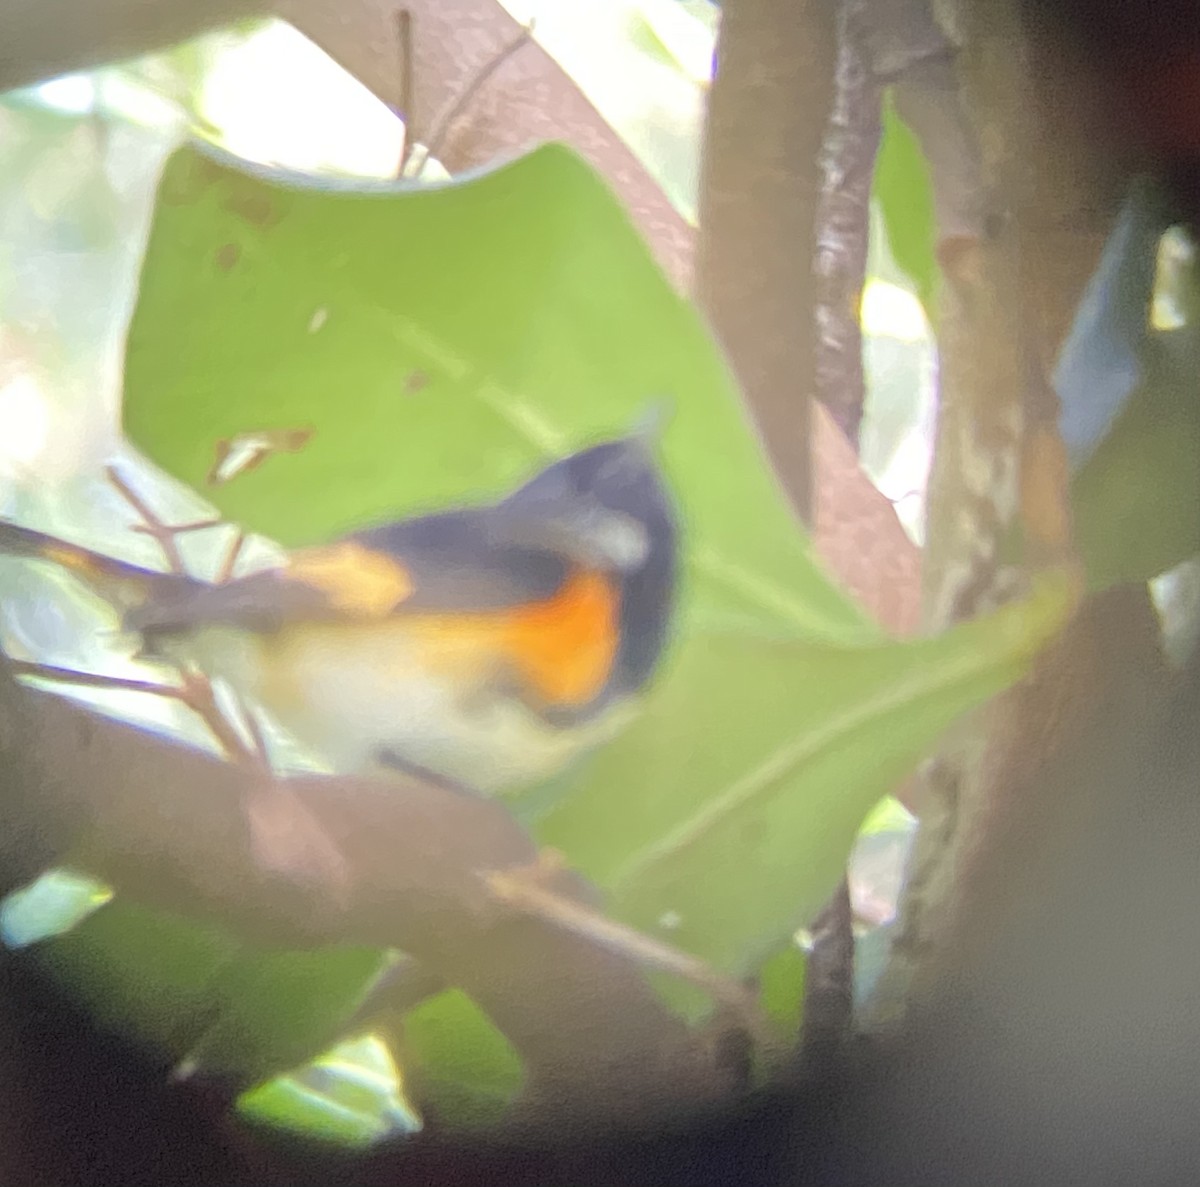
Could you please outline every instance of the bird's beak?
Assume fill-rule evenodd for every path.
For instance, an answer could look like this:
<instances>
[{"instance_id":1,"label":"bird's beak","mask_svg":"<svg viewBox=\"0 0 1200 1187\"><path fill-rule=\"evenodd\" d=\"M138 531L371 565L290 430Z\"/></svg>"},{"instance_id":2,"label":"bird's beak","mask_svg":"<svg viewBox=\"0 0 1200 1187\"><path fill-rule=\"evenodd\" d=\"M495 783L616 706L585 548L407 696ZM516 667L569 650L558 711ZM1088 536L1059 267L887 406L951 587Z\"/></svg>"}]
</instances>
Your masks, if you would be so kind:
<instances>
[{"instance_id":1,"label":"bird's beak","mask_svg":"<svg viewBox=\"0 0 1200 1187\"><path fill-rule=\"evenodd\" d=\"M642 441L650 452L654 451L660 443L663 435L675 412L675 401L673 397L662 395L650 399L639 413L629 433L630 439Z\"/></svg>"}]
</instances>

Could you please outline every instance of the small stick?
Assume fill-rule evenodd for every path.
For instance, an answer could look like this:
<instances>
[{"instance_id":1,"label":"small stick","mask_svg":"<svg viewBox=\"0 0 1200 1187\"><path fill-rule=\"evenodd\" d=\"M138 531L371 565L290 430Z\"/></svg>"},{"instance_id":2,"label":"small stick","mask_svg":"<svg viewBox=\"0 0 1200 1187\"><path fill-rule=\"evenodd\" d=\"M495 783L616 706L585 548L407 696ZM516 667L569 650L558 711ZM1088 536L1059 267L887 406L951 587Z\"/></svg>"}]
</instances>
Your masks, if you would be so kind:
<instances>
[{"instance_id":1,"label":"small stick","mask_svg":"<svg viewBox=\"0 0 1200 1187\"><path fill-rule=\"evenodd\" d=\"M813 938L805 974L800 1055L814 1067L826 1068L841 1050L850 1033L853 1020L853 1005L855 942L853 930L854 912L847 877L843 878L833 896L814 921L811 928Z\"/></svg>"},{"instance_id":2,"label":"small stick","mask_svg":"<svg viewBox=\"0 0 1200 1187\"><path fill-rule=\"evenodd\" d=\"M703 961L606 917L571 899L539 886L530 880L528 871L491 871L483 877L493 896L506 905L547 920L588 938L608 950L633 957L639 962L682 977L702 987L718 999L729 1004L744 1003L747 993L742 985L711 970Z\"/></svg>"},{"instance_id":3,"label":"small stick","mask_svg":"<svg viewBox=\"0 0 1200 1187\"><path fill-rule=\"evenodd\" d=\"M676 975L708 992L716 1002L729 1008L742 1020L747 1031L765 1051L775 1047L777 1040L749 990L740 982L715 971L702 960L609 918L585 905L538 884L539 879L562 865L561 855L544 853L533 867L490 871L482 875L484 883L494 898L509 907L564 928L619 956L625 956L645 966Z\"/></svg>"},{"instance_id":4,"label":"small stick","mask_svg":"<svg viewBox=\"0 0 1200 1187\"><path fill-rule=\"evenodd\" d=\"M345 856L331 840L318 818L293 794L271 779L258 780L243 803L253 856L262 867L300 879L320 882L334 901L341 902L349 892L350 873ZM79 672L59 667L19 661L13 667L19 675L87 687L134 692L170 698L185 704L205 725L229 761L270 776L269 757L259 723L247 706L240 706L250 743L246 742L231 719L221 710L212 681L204 673L177 664L180 684L175 686L134 679ZM157 541L173 574L188 576L175 537L179 532L215 526L221 520L191 523L175 528L165 525L111 465L105 468L109 479L143 521L139 528ZM244 544L246 535L239 530L222 564L219 581L228 581Z\"/></svg>"},{"instance_id":5,"label":"small stick","mask_svg":"<svg viewBox=\"0 0 1200 1187\"><path fill-rule=\"evenodd\" d=\"M206 529L222 525L225 521L218 517L175 525L159 525L162 530L169 532L173 535L177 535ZM145 523L131 525L130 530L153 536L155 532L155 528Z\"/></svg>"},{"instance_id":6,"label":"small stick","mask_svg":"<svg viewBox=\"0 0 1200 1187\"><path fill-rule=\"evenodd\" d=\"M261 766L265 764L265 755L247 746L218 704L212 682L202 673L181 669L184 693L183 700L205 723L230 760L248 765Z\"/></svg>"},{"instance_id":7,"label":"small stick","mask_svg":"<svg viewBox=\"0 0 1200 1187\"><path fill-rule=\"evenodd\" d=\"M254 748L261 760L266 764L268 759L268 752L264 736L257 716L249 705L243 702L239 701L242 717Z\"/></svg>"},{"instance_id":8,"label":"small stick","mask_svg":"<svg viewBox=\"0 0 1200 1187\"><path fill-rule=\"evenodd\" d=\"M220 585L224 584L232 578L235 567L244 546L246 539L245 532L239 529L228 550L215 578L215 584Z\"/></svg>"},{"instance_id":9,"label":"small stick","mask_svg":"<svg viewBox=\"0 0 1200 1187\"><path fill-rule=\"evenodd\" d=\"M76 671L70 669L26 661L12 660L11 667L17 675L93 688L141 693L186 701L187 694L185 688L149 681Z\"/></svg>"},{"instance_id":10,"label":"small stick","mask_svg":"<svg viewBox=\"0 0 1200 1187\"><path fill-rule=\"evenodd\" d=\"M179 701L193 711L204 723L231 761L258 761L259 756L245 745L218 706L211 683L201 674L183 670L180 685L161 684L150 681L85 672L24 661L12 661L12 667L18 675L60 683L106 690L132 692L158 696ZM257 724L252 734L257 737Z\"/></svg>"},{"instance_id":11,"label":"small stick","mask_svg":"<svg viewBox=\"0 0 1200 1187\"><path fill-rule=\"evenodd\" d=\"M186 576L186 568L176 540L174 531L164 524L119 473L115 466L110 464L105 467L106 476L110 482L126 500L142 520L141 530L152 537L157 542L172 573Z\"/></svg>"},{"instance_id":12,"label":"small stick","mask_svg":"<svg viewBox=\"0 0 1200 1187\"><path fill-rule=\"evenodd\" d=\"M415 113L415 88L412 25L412 12L406 8L401 8L396 14L396 19L399 48L400 94L400 115L404 125L404 141L397 172L398 177L402 176L418 137Z\"/></svg>"},{"instance_id":13,"label":"small stick","mask_svg":"<svg viewBox=\"0 0 1200 1187\"><path fill-rule=\"evenodd\" d=\"M429 158L437 156L452 124L462 113L497 69L509 59L531 39L535 24L531 20L513 41L504 47L479 69L475 75L467 81L458 95L435 123L426 143L426 151L421 170Z\"/></svg>"},{"instance_id":14,"label":"small stick","mask_svg":"<svg viewBox=\"0 0 1200 1187\"><path fill-rule=\"evenodd\" d=\"M258 766L266 766L266 753L256 722L249 730L253 743L248 746L218 704L212 682L202 673L179 667L181 685L176 687L69 672L65 669L53 669L54 674L46 677L80 685L147 692L174 698L185 704L200 718L231 761ZM213 526L223 521L201 521L185 525L180 529L167 526L121 476L114 466L110 465L105 468L109 479L142 519L140 529L158 542L173 573L186 576L187 571L175 537L178 532ZM240 529L222 564L219 582L228 580L243 546L246 535Z\"/></svg>"}]
</instances>

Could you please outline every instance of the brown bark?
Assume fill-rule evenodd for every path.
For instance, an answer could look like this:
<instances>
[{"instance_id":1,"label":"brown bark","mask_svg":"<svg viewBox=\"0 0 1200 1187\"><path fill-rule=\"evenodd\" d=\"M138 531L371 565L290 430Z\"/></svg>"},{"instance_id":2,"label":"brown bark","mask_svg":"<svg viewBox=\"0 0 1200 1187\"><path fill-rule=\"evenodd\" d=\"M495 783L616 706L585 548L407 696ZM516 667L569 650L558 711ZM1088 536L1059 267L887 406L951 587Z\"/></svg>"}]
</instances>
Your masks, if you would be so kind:
<instances>
[{"instance_id":1,"label":"brown bark","mask_svg":"<svg viewBox=\"0 0 1200 1187\"><path fill-rule=\"evenodd\" d=\"M731 364L777 471L803 521L812 522L813 481L811 411L815 397L817 344L813 259L817 213L823 178L819 158L832 98L836 49L831 6L820 0L785 5L777 0L737 0L723 6L716 75L710 94L703 157L695 292Z\"/></svg>"},{"instance_id":2,"label":"brown bark","mask_svg":"<svg viewBox=\"0 0 1200 1187\"><path fill-rule=\"evenodd\" d=\"M546 141L565 140L590 161L620 196L668 277L682 290L690 281L692 231L634 155L545 51L533 41L509 58L474 96L450 130L440 154L443 163L453 173L485 165ZM521 27L493 0L410 0L403 6L410 10L414 72L413 87L416 133L419 140L483 67L513 41ZM278 11L386 102L398 107L402 90L396 16L398 5L391 0L281 0Z\"/></svg>"},{"instance_id":3,"label":"brown bark","mask_svg":"<svg viewBox=\"0 0 1200 1187\"><path fill-rule=\"evenodd\" d=\"M202 5L186 0L91 0L87 4L73 0L9 0L3 5L0 45L0 91L28 85L50 77L149 52L246 17L265 15L272 7L271 0L207 0Z\"/></svg>"},{"instance_id":4,"label":"brown bark","mask_svg":"<svg viewBox=\"0 0 1200 1187\"><path fill-rule=\"evenodd\" d=\"M926 629L939 630L1005 601L1041 566L1073 565L1066 471L1057 430L1057 403L1046 373L1101 246L1093 205L1104 196L1098 178L1122 180L1118 154L1102 160L1094 145L1080 144L1081 127L1066 121L1044 101L1054 90L1030 71L1034 55L1016 3L963 6L960 70L964 99L978 137L985 189L984 234L943 242L944 316L940 329L941 403L928 497L923 616ZM914 986L930 987L944 963L975 863L987 848L997 803L1007 803L1025 762L1049 763L1069 739L1069 716L1027 712L1018 689L956 727L926 770L915 798L923 821L913 855L894 959L882 983L875 1021L893 1023L914 1001ZM1025 571L1004 564L1002 551L1019 521L1026 537ZM1055 665L1079 661L1046 658L1041 669L1051 682L1062 677ZM1018 743L1007 726L1015 713L1025 731Z\"/></svg>"}]
</instances>

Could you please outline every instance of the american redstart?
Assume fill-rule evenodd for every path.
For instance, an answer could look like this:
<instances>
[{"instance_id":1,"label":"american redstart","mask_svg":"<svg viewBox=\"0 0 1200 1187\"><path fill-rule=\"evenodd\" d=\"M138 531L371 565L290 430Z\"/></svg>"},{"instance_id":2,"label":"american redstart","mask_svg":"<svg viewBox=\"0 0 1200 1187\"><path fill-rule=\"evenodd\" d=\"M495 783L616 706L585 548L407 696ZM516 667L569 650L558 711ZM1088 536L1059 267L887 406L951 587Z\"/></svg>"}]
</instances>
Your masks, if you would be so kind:
<instances>
[{"instance_id":1,"label":"american redstart","mask_svg":"<svg viewBox=\"0 0 1200 1187\"><path fill-rule=\"evenodd\" d=\"M215 585L193 577L149 570L8 522L0 522L0 551L42 559L66 567L122 612L125 627L141 637L143 653L186 663L227 682L241 699L263 707L279 725L345 772L382 763L422 769L488 793L531 784L553 776L575 757L615 732L656 668L668 633L676 585L678 525L674 507L645 435L637 434L584 449L550 465L500 501L403 519L290 553L282 565Z\"/></svg>"}]
</instances>

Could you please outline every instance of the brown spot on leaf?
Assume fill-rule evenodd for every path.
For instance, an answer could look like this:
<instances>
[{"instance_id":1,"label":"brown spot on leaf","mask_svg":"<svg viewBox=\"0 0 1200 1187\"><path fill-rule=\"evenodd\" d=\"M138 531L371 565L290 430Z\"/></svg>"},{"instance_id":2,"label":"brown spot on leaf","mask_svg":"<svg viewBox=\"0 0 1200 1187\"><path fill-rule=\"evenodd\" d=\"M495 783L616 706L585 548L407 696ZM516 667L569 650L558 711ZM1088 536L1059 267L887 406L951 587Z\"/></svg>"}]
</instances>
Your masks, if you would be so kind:
<instances>
[{"instance_id":1,"label":"brown spot on leaf","mask_svg":"<svg viewBox=\"0 0 1200 1187\"><path fill-rule=\"evenodd\" d=\"M211 185L221 178L223 172L215 163L202 159L192 161L185 167L168 169L159 190L158 199L163 204L171 206L189 205L197 201Z\"/></svg>"},{"instance_id":2,"label":"brown spot on leaf","mask_svg":"<svg viewBox=\"0 0 1200 1187\"><path fill-rule=\"evenodd\" d=\"M406 395L414 395L423 390L430 383L430 376L425 372L418 369L407 373L403 382L403 390Z\"/></svg>"},{"instance_id":3,"label":"brown spot on leaf","mask_svg":"<svg viewBox=\"0 0 1200 1187\"><path fill-rule=\"evenodd\" d=\"M241 253L240 249L235 243L227 242L220 247L215 254L215 264L223 272L228 272L234 267L240 258Z\"/></svg>"},{"instance_id":4,"label":"brown spot on leaf","mask_svg":"<svg viewBox=\"0 0 1200 1187\"><path fill-rule=\"evenodd\" d=\"M225 210L236 215L257 228L265 230L271 228L279 222L282 216L275 202L269 197L260 193L250 192L235 192L228 197L223 205Z\"/></svg>"},{"instance_id":5,"label":"brown spot on leaf","mask_svg":"<svg viewBox=\"0 0 1200 1187\"><path fill-rule=\"evenodd\" d=\"M205 478L206 484L210 486L223 485L239 475L255 469L274 453L296 453L307 444L314 432L310 427L252 431L219 440L216 444L213 462Z\"/></svg>"}]
</instances>

